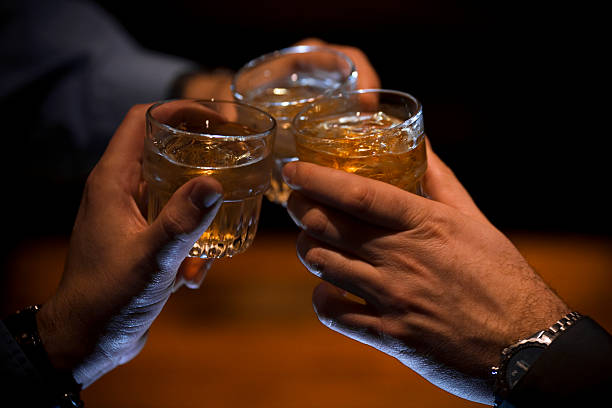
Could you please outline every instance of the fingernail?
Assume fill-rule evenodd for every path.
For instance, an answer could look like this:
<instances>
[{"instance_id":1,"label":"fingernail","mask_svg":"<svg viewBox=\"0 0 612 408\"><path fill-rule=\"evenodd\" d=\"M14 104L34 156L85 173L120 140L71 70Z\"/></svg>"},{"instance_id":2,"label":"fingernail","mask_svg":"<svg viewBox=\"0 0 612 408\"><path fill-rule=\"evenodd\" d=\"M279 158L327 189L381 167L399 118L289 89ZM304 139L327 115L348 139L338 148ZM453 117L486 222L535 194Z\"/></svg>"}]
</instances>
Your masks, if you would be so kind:
<instances>
[{"instance_id":1,"label":"fingernail","mask_svg":"<svg viewBox=\"0 0 612 408\"><path fill-rule=\"evenodd\" d=\"M172 293L173 293L177 292L180 288L185 283L184 279L181 278L183 277L176 277L172 289Z\"/></svg>"},{"instance_id":2,"label":"fingernail","mask_svg":"<svg viewBox=\"0 0 612 408\"><path fill-rule=\"evenodd\" d=\"M287 212L290 217L297 227L301 229L305 229L305 227L299 218L293 214L291 210L288 208L287 207Z\"/></svg>"},{"instance_id":3,"label":"fingernail","mask_svg":"<svg viewBox=\"0 0 612 408\"><path fill-rule=\"evenodd\" d=\"M296 165L291 162L284 165L282 172L282 176L285 183L290 187L295 190L298 187L296 185L292 183L292 181L295 176L296 170Z\"/></svg>"},{"instance_id":4,"label":"fingernail","mask_svg":"<svg viewBox=\"0 0 612 408\"><path fill-rule=\"evenodd\" d=\"M193 203L199 208L210 208L222 198L222 193L212 189L208 186L204 185L196 185L193 189L190 194L190 198Z\"/></svg>"},{"instance_id":5,"label":"fingernail","mask_svg":"<svg viewBox=\"0 0 612 408\"><path fill-rule=\"evenodd\" d=\"M195 281L185 281L185 286L190 289L194 290L199 289L203 280L197 280Z\"/></svg>"}]
</instances>

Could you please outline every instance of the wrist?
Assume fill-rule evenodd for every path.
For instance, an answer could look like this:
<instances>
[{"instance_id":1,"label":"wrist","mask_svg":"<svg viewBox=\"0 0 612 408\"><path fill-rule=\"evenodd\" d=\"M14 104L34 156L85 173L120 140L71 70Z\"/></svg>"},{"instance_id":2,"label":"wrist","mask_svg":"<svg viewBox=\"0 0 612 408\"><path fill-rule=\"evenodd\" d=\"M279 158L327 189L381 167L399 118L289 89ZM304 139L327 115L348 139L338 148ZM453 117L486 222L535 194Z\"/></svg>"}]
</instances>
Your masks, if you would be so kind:
<instances>
[{"instance_id":1,"label":"wrist","mask_svg":"<svg viewBox=\"0 0 612 408\"><path fill-rule=\"evenodd\" d=\"M533 308L527 311L520 309L513 309L506 314L503 318L499 317L489 319L490 323L485 330L487 334L487 342L477 349L473 351L475 365L475 369L479 376L490 377L491 373L491 367L495 366L499 367L501 351L522 339L528 338L539 330L550 326L550 324L571 311L563 301L559 299L555 303L549 302L543 307Z\"/></svg>"},{"instance_id":2,"label":"wrist","mask_svg":"<svg viewBox=\"0 0 612 408\"><path fill-rule=\"evenodd\" d=\"M526 336L503 349L501 354L501 358L499 364L491 368L493 377L495 382L495 387L496 402L499 403L507 398L511 391L530 369L551 344L580 320L583 316L576 312L569 312L562 317L550 326L542 329L530 336Z\"/></svg>"},{"instance_id":3,"label":"wrist","mask_svg":"<svg viewBox=\"0 0 612 408\"><path fill-rule=\"evenodd\" d=\"M529 337L540 330L547 328L554 322L561 317L571 312L571 310L565 302L546 287L541 292L525 291L525 295L519 298L514 302L515 306L509 306L505 313L504 318L498 320L496 331L498 335L496 344L494 365L498 365L501 351L510 345L518 341Z\"/></svg>"},{"instance_id":4,"label":"wrist","mask_svg":"<svg viewBox=\"0 0 612 408\"><path fill-rule=\"evenodd\" d=\"M79 394L82 387L75 382L71 372L58 371L51 362L41 339L38 324L38 315L41 309L39 305L27 307L18 311L5 319L4 323L28 360L35 369L38 375L42 380L41 395L40 400L47 400L60 408L67 407L83 407Z\"/></svg>"},{"instance_id":5,"label":"wrist","mask_svg":"<svg viewBox=\"0 0 612 408\"><path fill-rule=\"evenodd\" d=\"M36 315L36 319L39 335L50 362L57 371L64 373L72 373L76 366L84 359L87 354L81 336L76 335L75 330L69 326L63 318L57 313L53 304L50 300L42 306L40 310Z\"/></svg>"}]
</instances>

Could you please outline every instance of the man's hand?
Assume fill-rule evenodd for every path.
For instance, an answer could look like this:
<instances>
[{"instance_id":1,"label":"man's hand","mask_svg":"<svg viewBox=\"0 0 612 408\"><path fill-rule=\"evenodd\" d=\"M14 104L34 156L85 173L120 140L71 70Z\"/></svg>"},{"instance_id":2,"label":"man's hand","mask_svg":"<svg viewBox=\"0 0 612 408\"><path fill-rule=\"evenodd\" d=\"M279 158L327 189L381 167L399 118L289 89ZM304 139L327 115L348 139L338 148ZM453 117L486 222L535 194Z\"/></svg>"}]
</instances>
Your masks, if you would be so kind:
<instances>
[{"instance_id":1,"label":"man's hand","mask_svg":"<svg viewBox=\"0 0 612 408\"><path fill-rule=\"evenodd\" d=\"M181 94L181 98L196 99L214 99L231 101L233 98L230 87L232 76L232 72L224 70L216 70L218 71L194 73L185 79Z\"/></svg>"},{"instance_id":2,"label":"man's hand","mask_svg":"<svg viewBox=\"0 0 612 408\"><path fill-rule=\"evenodd\" d=\"M420 197L384 183L341 171L300 162L289 163L284 168L284 177L293 190L288 203L288 212L302 230L297 241L298 256L307 269L325 281L316 288L313 295L314 308L321 322L332 329L391 355L439 387L464 398L485 403L493 403L493 393L488 379L490 367L498 363L501 350L514 341L550 325L570 310L538 276L510 241L486 219L448 167L429 148L428 153L429 166L424 179L424 189L431 199ZM346 296L346 292L358 296L363 302Z\"/></svg>"},{"instance_id":3,"label":"man's hand","mask_svg":"<svg viewBox=\"0 0 612 408\"><path fill-rule=\"evenodd\" d=\"M304 45L323 46L328 47L343 53L351 59L355 65L356 69L358 73L357 86L358 89L377 89L381 86L379 77L366 55L359 49L351 46L334 44L329 43L317 38L308 38L298 42L294 45Z\"/></svg>"},{"instance_id":4,"label":"man's hand","mask_svg":"<svg viewBox=\"0 0 612 408\"><path fill-rule=\"evenodd\" d=\"M148 329L171 294L177 271L195 241L211 223L222 201L222 186L212 178L203 176L191 180L176 191L153 224L148 226L139 206L143 188L141 174L146 106L137 106L130 111L116 132L103 156L88 178L72 234L64 273L58 289L43 306L37 317L41 338L52 362L57 369L72 372L76 381L85 387L115 366L125 363L138 354L145 342Z\"/></svg>"}]
</instances>

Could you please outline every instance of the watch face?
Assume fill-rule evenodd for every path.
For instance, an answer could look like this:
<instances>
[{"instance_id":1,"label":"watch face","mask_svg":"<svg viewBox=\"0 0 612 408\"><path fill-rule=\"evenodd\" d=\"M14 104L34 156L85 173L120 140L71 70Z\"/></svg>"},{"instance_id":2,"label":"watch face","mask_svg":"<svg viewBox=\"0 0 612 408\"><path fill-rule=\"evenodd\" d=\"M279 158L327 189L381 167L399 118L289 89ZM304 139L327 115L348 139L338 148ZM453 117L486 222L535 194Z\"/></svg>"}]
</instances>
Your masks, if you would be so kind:
<instances>
[{"instance_id":1,"label":"watch face","mask_svg":"<svg viewBox=\"0 0 612 408\"><path fill-rule=\"evenodd\" d=\"M511 390L516 384L525 374L533 364L545 350L542 346L536 345L528 345L523 347L515 352L508 362L506 372L506 380Z\"/></svg>"}]
</instances>

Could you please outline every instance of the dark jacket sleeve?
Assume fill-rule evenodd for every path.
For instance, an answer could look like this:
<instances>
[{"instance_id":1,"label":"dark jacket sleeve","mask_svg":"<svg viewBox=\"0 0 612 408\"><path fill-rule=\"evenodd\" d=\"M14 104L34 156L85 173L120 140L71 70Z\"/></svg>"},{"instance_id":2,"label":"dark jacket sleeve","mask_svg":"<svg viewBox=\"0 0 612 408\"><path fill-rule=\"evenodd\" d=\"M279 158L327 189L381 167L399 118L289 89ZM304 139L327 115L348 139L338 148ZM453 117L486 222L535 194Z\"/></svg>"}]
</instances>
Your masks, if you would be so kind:
<instances>
[{"instance_id":1,"label":"dark jacket sleeve","mask_svg":"<svg viewBox=\"0 0 612 408\"><path fill-rule=\"evenodd\" d=\"M13 407L36 407L40 408L53 407L52 399L50 393L38 372L26 356L2 321L0 323L0 406Z\"/></svg>"},{"instance_id":2,"label":"dark jacket sleeve","mask_svg":"<svg viewBox=\"0 0 612 408\"><path fill-rule=\"evenodd\" d=\"M199 68L196 63L174 56L155 52L140 45L115 18L94 2L83 0L0 0L0 111L3 119L2 136L4 156L0 168L6 176L3 191L9 191L14 199L4 201L8 206L4 213L18 215L10 218L8 228L18 234L42 227L64 230L64 226L72 224L79 199L87 175L98 161L120 122L132 105L167 99L176 81L182 74ZM40 211L41 198L48 206L46 214L56 214L43 221L30 215Z\"/></svg>"},{"instance_id":3,"label":"dark jacket sleeve","mask_svg":"<svg viewBox=\"0 0 612 408\"><path fill-rule=\"evenodd\" d=\"M525 375L516 385L506 401L518 408L536 406L562 406L575 407L598 406L604 401L609 401L612 388L612 336L608 333L592 319L585 317L556 339L550 346L539 358Z\"/></svg>"}]
</instances>

